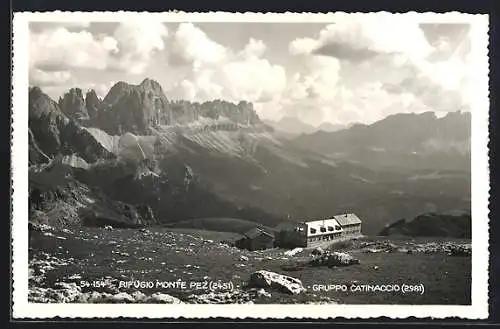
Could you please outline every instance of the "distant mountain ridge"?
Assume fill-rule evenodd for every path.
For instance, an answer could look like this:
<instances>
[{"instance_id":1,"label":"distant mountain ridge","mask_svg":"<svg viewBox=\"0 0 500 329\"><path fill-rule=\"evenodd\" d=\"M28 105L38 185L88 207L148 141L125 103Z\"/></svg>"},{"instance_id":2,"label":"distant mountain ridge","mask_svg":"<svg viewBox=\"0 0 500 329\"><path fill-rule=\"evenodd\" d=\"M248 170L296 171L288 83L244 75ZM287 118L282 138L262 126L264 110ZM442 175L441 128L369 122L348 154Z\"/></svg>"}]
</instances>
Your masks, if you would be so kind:
<instances>
[{"instance_id":1,"label":"distant mountain ridge","mask_svg":"<svg viewBox=\"0 0 500 329\"><path fill-rule=\"evenodd\" d=\"M292 135L309 134L315 132L317 129L313 126L303 122L297 118L289 116L286 116L277 121L271 120L265 120L265 123L271 126L277 131Z\"/></svg>"},{"instance_id":2,"label":"distant mountain ridge","mask_svg":"<svg viewBox=\"0 0 500 329\"><path fill-rule=\"evenodd\" d=\"M408 222L404 219L397 221L386 227L378 234L384 236L397 235L403 235L417 237L443 237L464 238L471 239L471 226L472 224L470 212L464 211L463 212L445 213L429 213L421 214Z\"/></svg>"},{"instance_id":3,"label":"distant mountain ridge","mask_svg":"<svg viewBox=\"0 0 500 329\"><path fill-rule=\"evenodd\" d=\"M311 134L320 131L331 132L340 130L346 127L344 125L328 123L329 122L324 122L317 127L306 123L295 117L290 116L286 116L277 121L271 120L263 120L263 122L272 127L277 132L284 134L285 137L292 138L298 136L302 134Z\"/></svg>"},{"instance_id":4,"label":"distant mountain ridge","mask_svg":"<svg viewBox=\"0 0 500 329\"><path fill-rule=\"evenodd\" d=\"M451 112L439 119L432 111L419 114L407 113L395 114L369 125L357 124L349 128L334 132L325 132L321 131L308 135L302 135L293 140L293 145L301 149L309 149L339 159L343 159L373 166L390 167L412 167L418 169L436 169L445 168L452 169L451 164L455 169L470 170L470 155L471 117L469 112Z\"/></svg>"}]
</instances>

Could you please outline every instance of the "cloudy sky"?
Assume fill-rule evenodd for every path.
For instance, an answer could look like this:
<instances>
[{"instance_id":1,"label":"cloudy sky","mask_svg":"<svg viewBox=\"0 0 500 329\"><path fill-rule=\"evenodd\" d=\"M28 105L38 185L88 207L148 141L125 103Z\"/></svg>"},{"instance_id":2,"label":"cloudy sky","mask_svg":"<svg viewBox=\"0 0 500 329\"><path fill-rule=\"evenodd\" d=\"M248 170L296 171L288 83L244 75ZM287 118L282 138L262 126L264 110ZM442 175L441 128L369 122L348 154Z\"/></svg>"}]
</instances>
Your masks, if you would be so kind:
<instances>
[{"instance_id":1,"label":"cloudy sky","mask_svg":"<svg viewBox=\"0 0 500 329\"><path fill-rule=\"evenodd\" d=\"M336 19L331 24L303 23L165 23L153 21L142 21L122 23L50 23L44 22L30 23L30 84L39 86L55 100L71 87L94 88L102 98L114 83L120 80L135 84L147 77L158 80L169 98L201 101L216 99L235 101L245 100L252 101L261 118L278 120L284 116L293 116L315 126L325 122L345 124L355 122L371 123L393 113L435 111L441 114L450 111L469 110L470 104L471 48L469 24L420 24L401 16L372 17L349 15Z\"/></svg>"}]
</instances>

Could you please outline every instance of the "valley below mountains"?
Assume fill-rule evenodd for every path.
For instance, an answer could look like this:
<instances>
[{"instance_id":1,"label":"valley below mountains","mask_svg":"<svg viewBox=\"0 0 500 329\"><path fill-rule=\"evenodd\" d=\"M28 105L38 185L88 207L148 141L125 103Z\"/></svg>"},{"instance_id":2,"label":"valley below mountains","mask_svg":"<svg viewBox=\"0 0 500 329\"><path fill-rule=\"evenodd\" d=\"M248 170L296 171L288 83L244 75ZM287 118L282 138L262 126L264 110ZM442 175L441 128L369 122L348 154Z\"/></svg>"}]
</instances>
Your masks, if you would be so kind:
<instances>
[{"instance_id":1,"label":"valley below mountains","mask_svg":"<svg viewBox=\"0 0 500 329\"><path fill-rule=\"evenodd\" d=\"M192 228L202 220L207 229L238 233L255 224L273 227L284 220L304 220L329 217L338 213L355 212L363 221L363 233L373 236L392 223L404 219L412 219L420 214L470 210L470 115L466 113L451 113L439 119L432 113L394 115L370 125L357 125L337 131L322 131L293 138L284 138L258 116L251 103L242 101L237 104L216 100L202 103L168 100L157 82L146 78L139 86L118 82L101 101L93 90L85 92L75 87L55 102L37 86L29 89L29 155L30 221L62 227L70 225L127 227L160 226ZM231 221L240 223L232 228Z\"/></svg>"}]
</instances>

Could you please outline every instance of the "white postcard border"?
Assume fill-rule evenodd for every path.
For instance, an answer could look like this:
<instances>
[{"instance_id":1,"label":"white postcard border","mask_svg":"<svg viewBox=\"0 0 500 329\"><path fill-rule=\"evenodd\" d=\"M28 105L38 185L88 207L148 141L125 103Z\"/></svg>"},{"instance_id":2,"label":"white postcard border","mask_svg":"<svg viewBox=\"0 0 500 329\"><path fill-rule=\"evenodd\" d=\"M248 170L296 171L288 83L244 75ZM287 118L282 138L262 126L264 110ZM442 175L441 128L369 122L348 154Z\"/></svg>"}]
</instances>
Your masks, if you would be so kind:
<instances>
[{"instance_id":1,"label":"white postcard border","mask_svg":"<svg viewBox=\"0 0 500 329\"><path fill-rule=\"evenodd\" d=\"M307 22L330 22L343 13L229 13L221 12L199 13L171 12L162 13L112 12L58 12L33 13L27 12L13 14L13 56L12 161L13 199L12 228L13 318L47 319L55 317L70 318L113 318L117 317L138 318L189 318L193 319L219 317L235 319L252 318L270 319L299 318L313 319L352 318L366 319L384 316L401 319L412 316L419 318L441 318L456 317L466 319L485 319L488 315L488 261L489 257L488 242L489 235L488 216L489 177L488 160L488 112L489 108L488 73L488 16L464 14L455 12L443 14L410 12L405 14L373 13L361 15L405 15L410 19L417 19L421 22L469 22L477 36L473 39L472 55L477 67L474 78L477 89L473 104L471 148L472 168L471 178L473 227L472 232L472 306L418 305L306 305L302 304L284 305L263 305L233 304L229 305L173 304L44 304L28 303L28 175L28 96L29 31L27 23L36 21L45 22L103 21L108 22L128 20L155 19L165 22L274 22L278 23Z\"/></svg>"}]
</instances>

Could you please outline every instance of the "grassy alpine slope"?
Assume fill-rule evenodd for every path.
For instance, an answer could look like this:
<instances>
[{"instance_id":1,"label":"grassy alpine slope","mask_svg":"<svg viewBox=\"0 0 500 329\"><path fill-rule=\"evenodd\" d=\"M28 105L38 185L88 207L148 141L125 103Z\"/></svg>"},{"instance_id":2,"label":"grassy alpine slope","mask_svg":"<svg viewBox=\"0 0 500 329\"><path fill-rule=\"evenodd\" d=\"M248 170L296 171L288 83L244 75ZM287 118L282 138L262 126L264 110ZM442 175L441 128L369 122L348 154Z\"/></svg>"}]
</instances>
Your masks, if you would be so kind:
<instances>
[{"instance_id":1,"label":"grassy alpine slope","mask_svg":"<svg viewBox=\"0 0 500 329\"><path fill-rule=\"evenodd\" d=\"M307 291L299 295L291 295L270 289L265 293L250 300L256 303L302 303L317 302L360 304L471 304L471 257L451 257L444 252L432 250L436 245L445 244L446 240L404 239L365 239L343 245L342 251L346 251L360 260L360 264L339 268L317 267L295 267L294 264L308 261L310 251L303 251L293 256L288 256L283 249L271 249L263 251L247 251L228 246L219 242L238 238L236 234L200 230L151 228L146 230L126 229L75 228L59 230L33 231L30 238L30 301L61 302L76 302L79 293L101 293L116 294L125 292L131 296L137 295L138 291L146 295L157 293L167 294L188 303L203 300L210 292L204 289L184 288L118 288L120 280L201 282L206 281L232 283L234 291L243 291L251 273L262 269L291 276L300 280ZM424 284L425 290L424 294L408 293L354 292L314 291L314 285L352 284ZM77 287L81 281L96 282L111 280L103 287L84 287L79 291L71 293L69 287L73 282ZM393 246L393 252L369 252L363 246L374 242ZM229 293L229 289L221 288L213 293L222 295ZM121 302L134 302L123 298ZM460 239L453 243L462 243ZM236 302L228 298L227 302ZM408 253L408 249L415 251Z\"/></svg>"}]
</instances>

